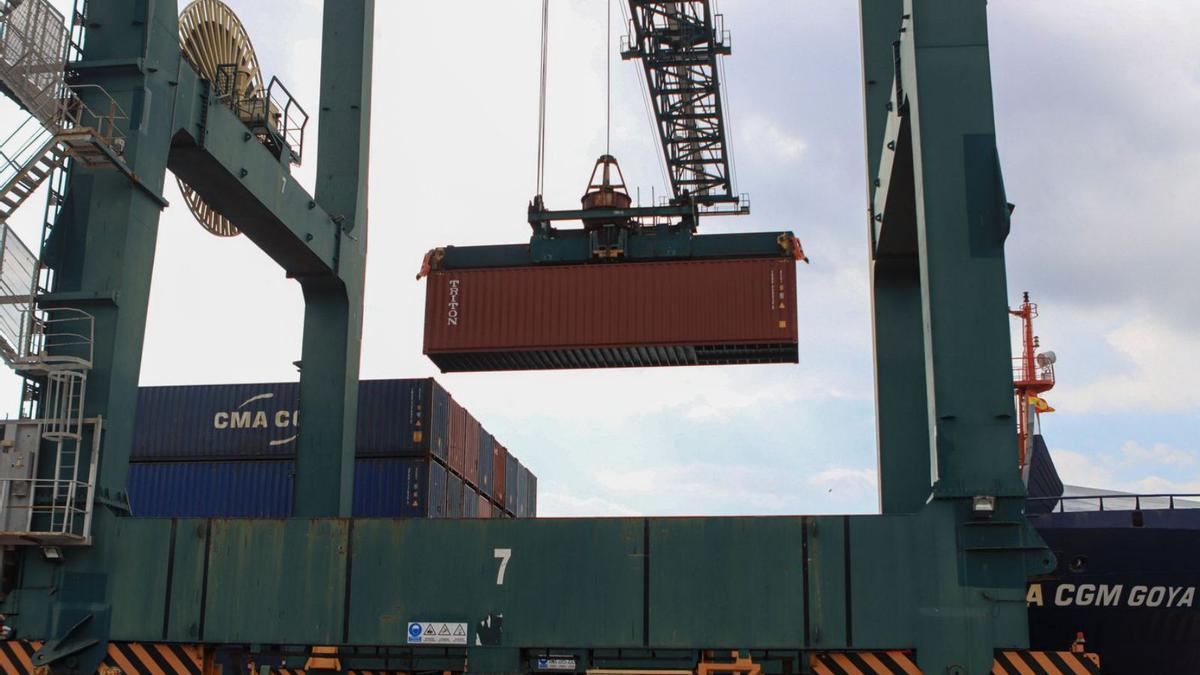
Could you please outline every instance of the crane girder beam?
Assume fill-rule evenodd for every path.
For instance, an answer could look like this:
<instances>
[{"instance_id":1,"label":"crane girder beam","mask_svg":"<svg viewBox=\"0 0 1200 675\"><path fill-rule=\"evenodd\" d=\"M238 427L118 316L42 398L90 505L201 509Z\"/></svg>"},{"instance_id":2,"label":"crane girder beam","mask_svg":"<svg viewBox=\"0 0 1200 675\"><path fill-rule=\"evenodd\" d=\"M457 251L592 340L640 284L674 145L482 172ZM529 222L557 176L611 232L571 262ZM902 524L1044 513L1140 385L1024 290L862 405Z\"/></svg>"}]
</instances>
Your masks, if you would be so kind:
<instances>
[{"instance_id":1,"label":"crane girder beam","mask_svg":"<svg viewBox=\"0 0 1200 675\"><path fill-rule=\"evenodd\" d=\"M228 218L292 277L337 276L340 230L331 217L291 175L288 167L252 135L230 107L203 93L207 89L198 75L185 63L180 63L180 92L195 92L192 96L180 95L182 101L191 101L192 105L176 107L176 123L178 128L173 137L168 162L170 170L194 188L208 204Z\"/></svg>"}]
</instances>

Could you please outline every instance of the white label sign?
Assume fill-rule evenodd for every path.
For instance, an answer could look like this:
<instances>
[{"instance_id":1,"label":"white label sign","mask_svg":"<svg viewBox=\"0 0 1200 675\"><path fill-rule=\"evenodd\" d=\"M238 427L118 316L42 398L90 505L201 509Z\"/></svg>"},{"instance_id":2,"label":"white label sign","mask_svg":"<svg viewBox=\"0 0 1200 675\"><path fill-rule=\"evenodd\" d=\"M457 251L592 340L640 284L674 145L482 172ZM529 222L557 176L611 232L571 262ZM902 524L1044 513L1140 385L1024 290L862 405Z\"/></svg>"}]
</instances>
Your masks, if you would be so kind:
<instances>
[{"instance_id":1,"label":"white label sign","mask_svg":"<svg viewBox=\"0 0 1200 675\"><path fill-rule=\"evenodd\" d=\"M408 644L444 644L467 645L467 623L428 622L408 622L407 639Z\"/></svg>"}]
</instances>

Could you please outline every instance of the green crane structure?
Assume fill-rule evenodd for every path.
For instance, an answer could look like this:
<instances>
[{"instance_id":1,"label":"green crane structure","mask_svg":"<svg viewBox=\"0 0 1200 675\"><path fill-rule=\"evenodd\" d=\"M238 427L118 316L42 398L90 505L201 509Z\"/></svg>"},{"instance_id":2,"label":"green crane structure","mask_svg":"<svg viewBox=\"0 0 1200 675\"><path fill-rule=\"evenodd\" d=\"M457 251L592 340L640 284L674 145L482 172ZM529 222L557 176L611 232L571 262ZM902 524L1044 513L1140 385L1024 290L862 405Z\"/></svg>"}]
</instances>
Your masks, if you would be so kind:
<instances>
[{"instance_id":1,"label":"green crane structure","mask_svg":"<svg viewBox=\"0 0 1200 675\"><path fill-rule=\"evenodd\" d=\"M735 652L772 672L804 672L823 655L872 653L915 660L924 673L990 673L996 650L1027 648L1025 586L1028 576L1053 570L1054 559L1027 523L1016 465L1003 244L1010 224L995 143L985 0L862 0L861 5L882 515L872 516L657 518L437 521L349 518L367 221L366 208L373 36L372 0L325 0L316 195L309 195L179 55L176 1L88 0L82 58L71 65L80 81L101 86L129 113L122 159L129 172L73 167L63 209L41 258L56 274L42 305L81 307L95 317L95 351L84 415L105 420L90 541L87 546L14 547L4 559L4 631L32 651L31 664L55 672L92 672L138 645L235 649L260 663L284 654L298 668L317 646L337 647L336 669L479 671L685 668ZM163 181L170 168L301 283L305 305L295 517L282 520L144 519L129 517L124 490Z\"/></svg>"}]
</instances>

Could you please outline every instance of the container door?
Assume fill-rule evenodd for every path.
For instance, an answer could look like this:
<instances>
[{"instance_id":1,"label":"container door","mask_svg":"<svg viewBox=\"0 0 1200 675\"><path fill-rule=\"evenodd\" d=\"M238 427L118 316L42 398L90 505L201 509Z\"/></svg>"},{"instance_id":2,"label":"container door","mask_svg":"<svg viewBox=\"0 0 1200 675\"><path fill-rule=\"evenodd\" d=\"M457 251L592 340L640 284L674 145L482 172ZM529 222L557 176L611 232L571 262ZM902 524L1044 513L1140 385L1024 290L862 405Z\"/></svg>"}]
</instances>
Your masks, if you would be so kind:
<instances>
[{"instance_id":1,"label":"container door","mask_svg":"<svg viewBox=\"0 0 1200 675\"><path fill-rule=\"evenodd\" d=\"M491 496L492 492L493 470L494 439L486 430L481 428L478 458L478 481L477 486L480 493Z\"/></svg>"},{"instance_id":2,"label":"container door","mask_svg":"<svg viewBox=\"0 0 1200 675\"><path fill-rule=\"evenodd\" d=\"M447 508L448 476L445 467L437 461L430 461L428 516L432 518L447 518Z\"/></svg>"},{"instance_id":3,"label":"container door","mask_svg":"<svg viewBox=\"0 0 1200 675\"><path fill-rule=\"evenodd\" d=\"M450 474L447 481L448 487L448 500L447 517L452 518L462 518L462 502L464 487L462 479L454 474Z\"/></svg>"},{"instance_id":4,"label":"container door","mask_svg":"<svg viewBox=\"0 0 1200 675\"><path fill-rule=\"evenodd\" d=\"M493 440L493 487L492 496L497 503L502 506L505 504L505 483L507 458L508 454L506 448L497 441Z\"/></svg>"},{"instance_id":5,"label":"container door","mask_svg":"<svg viewBox=\"0 0 1200 675\"><path fill-rule=\"evenodd\" d=\"M446 390L440 386L437 382L430 378L427 386L431 400L429 422L429 440L428 449L434 455L443 460L448 462L450 422L450 397Z\"/></svg>"}]
</instances>

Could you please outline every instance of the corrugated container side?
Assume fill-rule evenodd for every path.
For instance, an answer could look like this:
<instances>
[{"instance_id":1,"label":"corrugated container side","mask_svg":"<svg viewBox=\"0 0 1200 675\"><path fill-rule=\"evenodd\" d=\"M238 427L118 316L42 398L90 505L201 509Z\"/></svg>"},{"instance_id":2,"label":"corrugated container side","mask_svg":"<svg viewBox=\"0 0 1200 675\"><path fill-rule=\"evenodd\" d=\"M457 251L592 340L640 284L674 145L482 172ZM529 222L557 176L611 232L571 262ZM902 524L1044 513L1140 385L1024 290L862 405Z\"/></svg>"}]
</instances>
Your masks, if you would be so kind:
<instances>
[{"instance_id":1,"label":"corrugated container side","mask_svg":"<svg viewBox=\"0 0 1200 675\"><path fill-rule=\"evenodd\" d=\"M650 366L797 362L796 261L783 256L767 258L574 265L556 265L435 271L427 278L424 351L443 371ZM457 308L457 321L447 321L445 313L452 304Z\"/></svg>"},{"instance_id":2,"label":"corrugated container side","mask_svg":"<svg viewBox=\"0 0 1200 675\"><path fill-rule=\"evenodd\" d=\"M467 417L467 425L465 446L464 471L464 476L471 485L478 486L479 461L480 449L481 426L477 419L468 412Z\"/></svg>"},{"instance_id":3,"label":"corrugated container side","mask_svg":"<svg viewBox=\"0 0 1200 675\"><path fill-rule=\"evenodd\" d=\"M286 460L268 461L216 462L163 462L130 464L127 488L133 515L140 517L245 517L278 518L290 516L292 503L294 462Z\"/></svg>"},{"instance_id":4,"label":"corrugated container side","mask_svg":"<svg viewBox=\"0 0 1200 675\"><path fill-rule=\"evenodd\" d=\"M502 509L498 505L492 504L491 507L491 518L503 518L504 516Z\"/></svg>"},{"instance_id":5,"label":"corrugated container side","mask_svg":"<svg viewBox=\"0 0 1200 675\"><path fill-rule=\"evenodd\" d=\"M450 405L449 453L448 451L449 467L461 476L464 470L465 444L465 438L467 427L467 412L451 397Z\"/></svg>"},{"instance_id":6,"label":"corrugated container side","mask_svg":"<svg viewBox=\"0 0 1200 675\"><path fill-rule=\"evenodd\" d=\"M269 383L202 386L143 387L139 389L132 455L133 459L157 459L166 460L205 457L219 459L287 457L295 454L299 392L298 383Z\"/></svg>"},{"instance_id":7,"label":"corrugated container side","mask_svg":"<svg viewBox=\"0 0 1200 675\"><path fill-rule=\"evenodd\" d=\"M479 493L477 500L476 513L478 518L492 518L492 504L485 495Z\"/></svg>"},{"instance_id":8,"label":"corrugated container side","mask_svg":"<svg viewBox=\"0 0 1200 675\"><path fill-rule=\"evenodd\" d=\"M463 518L477 518L478 494L470 485L464 487L463 502Z\"/></svg>"},{"instance_id":9,"label":"corrugated container side","mask_svg":"<svg viewBox=\"0 0 1200 675\"><path fill-rule=\"evenodd\" d=\"M452 518L462 518L462 511L464 484L461 478L453 474L448 474L448 480L447 501L448 499L447 517Z\"/></svg>"},{"instance_id":10,"label":"corrugated container side","mask_svg":"<svg viewBox=\"0 0 1200 675\"><path fill-rule=\"evenodd\" d=\"M167 461L182 459L230 460L295 457L299 419L299 388L297 383L268 383L261 384L143 387L139 391L132 458L136 460ZM356 452L360 456L393 456L433 454L446 458L448 394L430 378L360 381Z\"/></svg>"},{"instance_id":11,"label":"corrugated container side","mask_svg":"<svg viewBox=\"0 0 1200 675\"><path fill-rule=\"evenodd\" d=\"M515 456L510 453L506 455L505 470L506 477L505 482L505 497L503 505L505 510L510 513L515 513L515 508L517 504L517 485L518 481L519 461Z\"/></svg>"},{"instance_id":12,"label":"corrugated container side","mask_svg":"<svg viewBox=\"0 0 1200 675\"><path fill-rule=\"evenodd\" d=\"M429 513L430 460L423 458L361 458L356 461L353 503L353 515L357 517L427 517Z\"/></svg>"},{"instance_id":13,"label":"corrugated container side","mask_svg":"<svg viewBox=\"0 0 1200 675\"><path fill-rule=\"evenodd\" d=\"M429 451L431 441L437 434L432 417L433 407L431 398L432 378L417 379L365 380L359 385L356 453L361 456L387 456L424 454Z\"/></svg>"},{"instance_id":14,"label":"corrugated container side","mask_svg":"<svg viewBox=\"0 0 1200 675\"><path fill-rule=\"evenodd\" d=\"M527 517L532 518L536 517L537 513L537 477L533 474L529 472L528 479L528 498Z\"/></svg>"},{"instance_id":15,"label":"corrugated container side","mask_svg":"<svg viewBox=\"0 0 1200 675\"><path fill-rule=\"evenodd\" d=\"M481 427L478 455L478 476L477 487L480 493L488 496L492 495L494 439L491 434Z\"/></svg>"},{"instance_id":16,"label":"corrugated container side","mask_svg":"<svg viewBox=\"0 0 1200 675\"><path fill-rule=\"evenodd\" d=\"M429 505L429 518L446 518L448 503L448 472L441 463L435 461L431 463L430 472Z\"/></svg>"},{"instance_id":17,"label":"corrugated container side","mask_svg":"<svg viewBox=\"0 0 1200 675\"><path fill-rule=\"evenodd\" d=\"M518 476L516 496L516 505L512 510L515 515L519 518L523 518L527 517L528 492L528 470L522 465L518 465Z\"/></svg>"},{"instance_id":18,"label":"corrugated container side","mask_svg":"<svg viewBox=\"0 0 1200 675\"><path fill-rule=\"evenodd\" d=\"M501 444L493 439L493 487L492 496L497 503L503 506L505 502L506 470L508 453L506 448Z\"/></svg>"},{"instance_id":19,"label":"corrugated container side","mask_svg":"<svg viewBox=\"0 0 1200 675\"><path fill-rule=\"evenodd\" d=\"M430 423L434 431L429 444L430 452L444 462L448 462L450 418L450 397L447 391L435 381L431 379L431 406Z\"/></svg>"}]
</instances>

